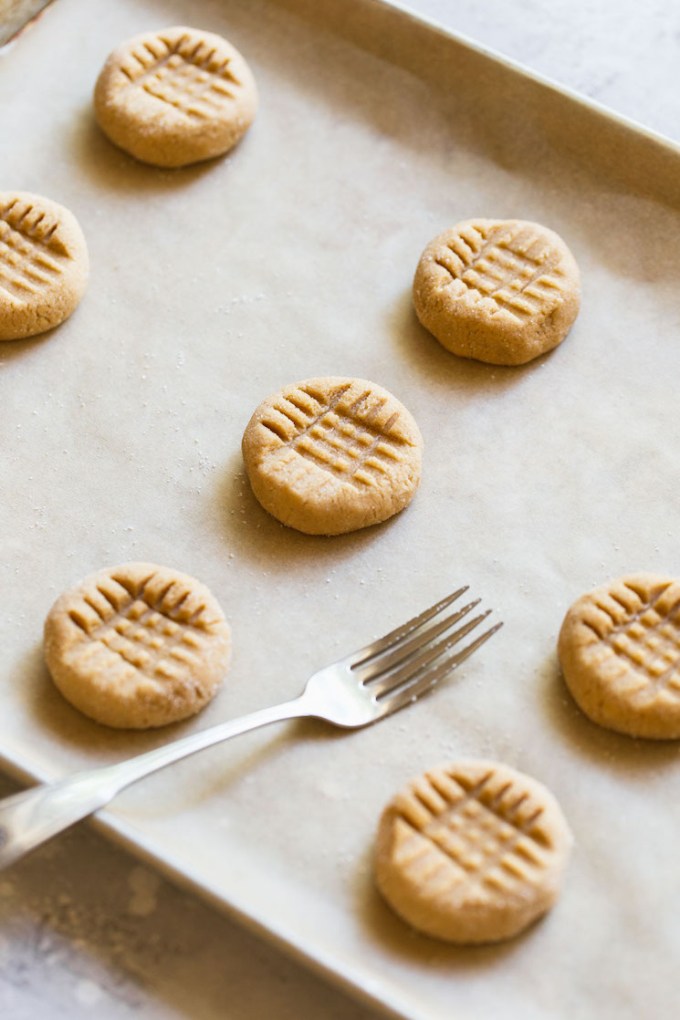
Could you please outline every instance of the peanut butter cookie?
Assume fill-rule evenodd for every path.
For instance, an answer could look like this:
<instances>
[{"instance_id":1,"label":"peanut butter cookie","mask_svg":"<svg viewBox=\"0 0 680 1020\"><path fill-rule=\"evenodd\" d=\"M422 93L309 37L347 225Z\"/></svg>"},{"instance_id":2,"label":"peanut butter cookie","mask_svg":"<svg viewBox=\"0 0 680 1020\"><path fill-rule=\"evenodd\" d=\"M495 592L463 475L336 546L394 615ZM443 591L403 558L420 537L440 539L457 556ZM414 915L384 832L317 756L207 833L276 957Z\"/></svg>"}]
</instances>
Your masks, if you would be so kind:
<instances>
[{"instance_id":1,"label":"peanut butter cookie","mask_svg":"<svg viewBox=\"0 0 680 1020\"><path fill-rule=\"evenodd\" d=\"M309 534L335 535L382 522L404 508L411 500L420 481L422 438L415 421L403 405L386 390L367 380L338 377L312 378L286 388L263 402L255 411L242 437L244 462L254 494L265 509L284 524Z\"/></svg>"},{"instance_id":2,"label":"peanut butter cookie","mask_svg":"<svg viewBox=\"0 0 680 1020\"><path fill-rule=\"evenodd\" d=\"M680 739L680 580L651 573L635 573L599 586L576 600L566 614L558 639L558 654L565 681L574 699L586 715L600 725L631 736L658 739Z\"/></svg>"},{"instance_id":3,"label":"peanut butter cookie","mask_svg":"<svg viewBox=\"0 0 680 1020\"><path fill-rule=\"evenodd\" d=\"M58 325L71 315L81 300L87 281L89 265L86 243L79 225L71 211L51 200L28 192L0 192L0 340L15 340L41 333Z\"/></svg>"},{"instance_id":4,"label":"peanut butter cookie","mask_svg":"<svg viewBox=\"0 0 680 1020\"><path fill-rule=\"evenodd\" d=\"M481 760L450 763L431 770L407 785L387 806L380 819L375 854L375 875L378 888L395 912L420 932L443 940L465 944L503 940L520 932L555 904L573 838L555 798L535 780L503 764Z\"/></svg>"},{"instance_id":5,"label":"peanut butter cookie","mask_svg":"<svg viewBox=\"0 0 680 1020\"><path fill-rule=\"evenodd\" d=\"M178 167L215 157L228 151L240 140L253 121L257 105L257 91L251 71L241 54L225 39L215 34L186 27L173 27L136 36L112 52L99 75L94 92L94 109L99 126L115 144L142 162L162 167Z\"/></svg>"},{"instance_id":6,"label":"peanut butter cookie","mask_svg":"<svg viewBox=\"0 0 680 1020\"><path fill-rule=\"evenodd\" d=\"M580 278L577 264L563 240L553 231L537 223L518 220L475 219L462 222L435 238L425 249L418 264L413 285L414 306L421 323L448 349L458 355L500 365L518 365L529 361L558 345L565 337L578 313L580 302Z\"/></svg>"},{"instance_id":7,"label":"peanut butter cookie","mask_svg":"<svg viewBox=\"0 0 680 1020\"><path fill-rule=\"evenodd\" d=\"M139 729L162 726L188 717L199 711L215 695L228 667L230 656L230 631L218 602L205 586L190 576L171 569L147 563L128 563L94 573L56 600L46 619L44 638L45 659L56 686L73 706L97 721L113 727Z\"/></svg>"}]
</instances>

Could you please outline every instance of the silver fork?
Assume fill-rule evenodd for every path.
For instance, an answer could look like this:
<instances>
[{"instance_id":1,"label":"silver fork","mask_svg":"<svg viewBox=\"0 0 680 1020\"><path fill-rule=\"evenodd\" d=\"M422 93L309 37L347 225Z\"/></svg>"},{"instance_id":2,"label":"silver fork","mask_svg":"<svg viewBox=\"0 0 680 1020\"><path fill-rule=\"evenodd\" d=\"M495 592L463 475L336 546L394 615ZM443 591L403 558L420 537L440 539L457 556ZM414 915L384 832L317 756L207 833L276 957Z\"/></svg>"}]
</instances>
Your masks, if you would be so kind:
<instances>
[{"instance_id":1,"label":"silver fork","mask_svg":"<svg viewBox=\"0 0 680 1020\"><path fill-rule=\"evenodd\" d=\"M482 600L475 599L450 613L444 612L469 589L465 585L385 636L313 674L298 698L203 730L116 764L79 772L56 782L39 785L0 801L0 869L7 866L62 831L105 806L128 785L188 755L245 732L276 721L300 717L317 717L344 728L364 727L413 702L464 661L503 625L499 621L458 651L450 651L491 614L489 609L461 622Z\"/></svg>"}]
</instances>

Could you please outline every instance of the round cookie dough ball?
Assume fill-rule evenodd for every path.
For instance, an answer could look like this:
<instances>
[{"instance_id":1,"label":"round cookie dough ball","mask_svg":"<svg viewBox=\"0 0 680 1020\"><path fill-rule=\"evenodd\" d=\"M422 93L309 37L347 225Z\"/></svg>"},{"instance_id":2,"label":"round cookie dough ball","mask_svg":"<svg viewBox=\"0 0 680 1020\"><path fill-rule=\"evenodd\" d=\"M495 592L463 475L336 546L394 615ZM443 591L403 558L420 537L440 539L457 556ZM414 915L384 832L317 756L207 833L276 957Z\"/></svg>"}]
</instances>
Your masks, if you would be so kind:
<instances>
[{"instance_id":1,"label":"round cookie dough ball","mask_svg":"<svg viewBox=\"0 0 680 1020\"><path fill-rule=\"evenodd\" d=\"M499 365L517 365L526 363L558 345L566 336L578 312L580 304L580 278L577 264L563 240L553 231L537 223L518 220L475 219L462 222L435 238L424 250L416 270L413 286L413 301L419 321L449 350L461 356Z\"/></svg>"},{"instance_id":2,"label":"round cookie dough ball","mask_svg":"<svg viewBox=\"0 0 680 1020\"><path fill-rule=\"evenodd\" d=\"M75 217L68 209L45 197L27 192L0 192L0 340L16 340L44 332L58 325L70 316L80 302L86 286L89 269L88 252L83 234Z\"/></svg>"},{"instance_id":3,"label":"round cookie dough ball","mask_svg":"<svg viewBox=\"0 0 680 1020\"><path fill-rule=\"evenodd\" d=\"M505 765L485 760L466 760L442 765L413 780L387 805L380 819L375 851L374 866L376 884L389 905L409 924L426 935L463 945L510 939L552 907L559 894L572 842L571 833L557 802L543 784Z\"/></svg>"},{"instance_id":4,"label":"round cookie dough ball","mask_svg":"<svg viewBox=\"0 0 680 1020\"><path fill-rule=\"evenodd\" d=\"M180 167L220 155L231 149L242 137L253 121L257 105L257 91L251 71L241 54L225 39L212 33L181 26L136 36L112 52L99 75L94 92L94 111L99 125L112 142L139 160L160 167Z\"/></svg>"},{"instance_id":5,"label":"round cookie dough ball","mask_svg":"<svg viewBox=\"0 0 680 1020\"><path fill-rule=\"evenodd\" d=\"M242 446L245 466L254 494L265 509L284 524L310 535L337 535L381 522L403 509L410 502L418 486L421 472L422 438L414 419L402 404L384 388L363 379L336 377L312 378L287 387L258 406L245 430Z\"/></svg>"},{"instance_id":6,"label":"round cookie dough ball","mask_svg":"<svg viewBox=\"0 0 680 1020\"><path fill-rule=\"evenodd\" d=\"M565 682L577 704L590 719L602 726L630 736L657 739L680 739L680 580L651 573L634 573L601 585L578 598L567 611L558 639L558 655Z\"/></svg>"},{"instance_id":7,"label":"round cookie dough ball","mask_svg":"<svg viewBox=\"0 0 680 1020\"><path fill-rule=\"evenodd\" d=\"M212 699L223 679L230 661L230 630L218 602L202 582L172 569L140 561L98 571L58 598L47 616L44 631L44 655L56 687L72 705L94 720L112 727L140 729L162 726L194 715Z\"/></svg>"}]
</instances>

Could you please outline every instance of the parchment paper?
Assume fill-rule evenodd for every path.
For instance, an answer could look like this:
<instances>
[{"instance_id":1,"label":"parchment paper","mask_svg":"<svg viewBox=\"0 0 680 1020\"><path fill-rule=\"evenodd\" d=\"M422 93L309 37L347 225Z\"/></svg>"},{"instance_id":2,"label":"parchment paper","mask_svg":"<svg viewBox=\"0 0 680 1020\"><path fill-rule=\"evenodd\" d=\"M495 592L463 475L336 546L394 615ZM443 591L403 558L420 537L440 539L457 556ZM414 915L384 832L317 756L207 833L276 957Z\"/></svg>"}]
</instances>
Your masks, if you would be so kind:
<instances>
[{"instance_id":1,"label":"parchment paper","mask_svg":"<svg viewBox=\"0 0 680 1020\"><path fill-rule=\"evenodd\" d=\"M669 184L677 153L577 110L563 96L531 92L513 70L471 58L461 75L460 48L433 33L431 67L423 31L408 33L398 12L382 19L383 56L365 50L315 19L313 6L256 2L153 0L94 5L62 0L0 60L2 187L41 192L72 208L86 233L93 267L89 291L71 320L47 336L1 346L3 574L0 751L9 770L43 779L130 755L189 731L296 695L310 672L396 625L465 581L506 622L502 632L427 700L368 730L340 734L311 721L260 731L175 766L119 796L105 827L175 875L367 996L405 1016L424 1018L630 1018L671 1016L677 1006L679 775L677 745L637 742L599 729L580 716L560 681L553 647L563 614L573 598L605 579L637 568L680 573L674 508L680 485L677 426L679 225ZM549 785L574 828L576 847L564 895L552 914L522 937L497 948L457 949L411 934L382 903L372 887L369 855L382 804L411 776L454 755L505 760ZM148 559L194 574L211 587L232 623L236 655L224 689L200 718L148 735L112 732L81 717L54 692L41 660L41 623L56 594L102 565ZM426 440L423 485L410 508L383 526L339 538L310 538L283 528L261 509L249 492L238 453L242 431L256 404L285 383L327 373L367 377L391 390L414 413ZM419 326L410 305L410 281L421 250L434 233L470 216L517 217L542 221L563 235L583 270L583 308L571 335L557 351L521 369L496 368L454 358ZM93 124L89 96L100 66L114 44L142 30L188 22L225 34L249 59L261 91L261 112L245 141L228 158L179 172L140 166L110 145Z\"/></svg>"}]
</instances>

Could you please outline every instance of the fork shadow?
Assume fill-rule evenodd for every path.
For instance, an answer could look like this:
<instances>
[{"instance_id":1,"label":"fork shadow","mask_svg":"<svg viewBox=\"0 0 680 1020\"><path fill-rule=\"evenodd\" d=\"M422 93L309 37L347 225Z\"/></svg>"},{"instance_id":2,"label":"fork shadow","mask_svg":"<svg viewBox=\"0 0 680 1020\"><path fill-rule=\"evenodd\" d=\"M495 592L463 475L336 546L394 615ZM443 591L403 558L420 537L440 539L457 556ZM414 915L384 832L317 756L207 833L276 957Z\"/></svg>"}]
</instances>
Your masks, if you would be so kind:
<instances>
[{"instance_id":1,"label":"fork shadow","mask_svg":"<svg viewBox=\"0 0 680 1020\"><path fill-rule=\"evenodd\" d=\"M142 812L145 820L171 815L175 816L185 810L194 811L203 803L230 803L230 791L245 779L255 774L265 765L275 774L277 760L293 745L297 746L333 734L331 728L319 720L305 719L294 719L281 724L278 729L266 728L266 737L244 748L242 741L235 741L234 746L227 749L226 744L217 744L202 751L200 755L202 766L198 767L187 758L180 760L173 765L176 780L170 787L152 775L147 778L144 790L140 786L139 801L128 794L124 807L124 812L131 815Z\"/></svg>"}]
</instances>

